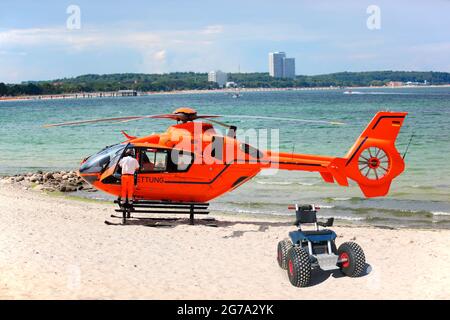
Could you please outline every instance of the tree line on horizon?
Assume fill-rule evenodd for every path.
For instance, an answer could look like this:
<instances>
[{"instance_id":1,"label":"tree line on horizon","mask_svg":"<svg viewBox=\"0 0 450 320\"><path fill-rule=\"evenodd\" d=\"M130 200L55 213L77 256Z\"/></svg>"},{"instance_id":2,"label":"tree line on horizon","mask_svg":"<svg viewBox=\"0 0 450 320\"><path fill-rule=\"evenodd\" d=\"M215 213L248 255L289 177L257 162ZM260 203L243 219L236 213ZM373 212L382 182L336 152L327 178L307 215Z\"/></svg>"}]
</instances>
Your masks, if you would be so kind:
<instances>
[{"instance_id":1,"label":"tree line on horizon","mask_svg":"<svg viewBox=\"0 0 450 320\"><path fill-rule=\"evenodd\" d=\"M163 74L147 74L131 73L99 75L95 74L89 74L71 78L67 78L48 81L32 81L19 84L10 84L0 83L0 96L46 95L72 93L109 92L129 89L139 91L169 91L180 90L217 89L219 85L208 81L208 73L180 72ZM294 79L271 78L268 73L229 73L229 81L237 83L240 87L251 88L276 88L315 87L331 87L382 86L391 81L408 82L408 81L421 83L425 81L431 85L450 84L450 73L442 72L387 71L373 71L369 72L343 72L313 76L299 75Z\"/></svg>"}]
</instances>

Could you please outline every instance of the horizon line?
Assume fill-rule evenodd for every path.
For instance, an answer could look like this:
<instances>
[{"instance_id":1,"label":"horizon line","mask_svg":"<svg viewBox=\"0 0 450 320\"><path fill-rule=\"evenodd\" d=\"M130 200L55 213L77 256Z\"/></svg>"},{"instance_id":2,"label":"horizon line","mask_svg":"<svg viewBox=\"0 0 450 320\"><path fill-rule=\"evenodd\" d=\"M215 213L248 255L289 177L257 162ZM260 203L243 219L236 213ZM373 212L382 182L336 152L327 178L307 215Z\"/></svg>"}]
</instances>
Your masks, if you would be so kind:
<instances>
[{"instance_id":1,"label":"horizon line","mask_svg":"<svg viewBox=\"0 0 450 320\"><path fill-rule=\"evenodd\" d=\"M155 73L127 72L100 73L87 73L74 76L69 76L61 78L48 79L44 80L24 80L20 82L16 83L9 83L0 81L0 83L7 85L11 85L28 83L39 82L52 82L60 80L76 79L77 78L90 75L95 76L122 75L126 74L137 75L158 75L183 74L194 73L192 74L206 75L210 72L182 71L171 71L173 72ZM295 77L314 77L318 76L331 75L343 73L364 73L383 72L387 72L428 73L445 73L450 74L450 72L444 71L437 71L429 70L425 71L409 70L374 70L370 71L342 71L309 75L305 74L296 74ZM266 74L270 77L269 72L253 71L255 72L224 72L230 74ZM283 77L278 79L284 79Z\"/></svg>"}]
</instances>

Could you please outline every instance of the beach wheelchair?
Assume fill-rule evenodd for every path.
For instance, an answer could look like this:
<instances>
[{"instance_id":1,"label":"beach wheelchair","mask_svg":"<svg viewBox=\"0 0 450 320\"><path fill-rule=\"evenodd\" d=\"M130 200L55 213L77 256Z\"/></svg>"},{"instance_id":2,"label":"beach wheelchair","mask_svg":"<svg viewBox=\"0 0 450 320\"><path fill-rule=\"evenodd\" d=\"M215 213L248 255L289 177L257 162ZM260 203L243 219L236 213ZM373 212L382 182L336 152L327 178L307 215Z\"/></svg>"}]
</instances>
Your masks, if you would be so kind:
<instances>
[{"instance_id":1,"label":"beach wheelchair","mask_svg":"<svg viewBox=\"0 0 450 320\"><path fill-rule=\"evenodd\" d=\"M363 275L366 270L366 265L364 252L359 245L354 242L346 242L340 245L337 250L335 242L336 234L334 231L325 228L333 226L334 218L330 218L325 222L317 221L317 211L319 207L312 205L297 205L288 208L296 210L296 219L295 224L298 228L298 230L290 232L288 238L279 242L277 252L277 259L279 266L287 271L288 277L292 285L299 287L306 287L311 283L312 270L319 268L325 271L330 271L339 269L346 275L350 277L358 277ZM303 225L314 225L314 230L302 230Z\"/></svg>"}]
</instances>

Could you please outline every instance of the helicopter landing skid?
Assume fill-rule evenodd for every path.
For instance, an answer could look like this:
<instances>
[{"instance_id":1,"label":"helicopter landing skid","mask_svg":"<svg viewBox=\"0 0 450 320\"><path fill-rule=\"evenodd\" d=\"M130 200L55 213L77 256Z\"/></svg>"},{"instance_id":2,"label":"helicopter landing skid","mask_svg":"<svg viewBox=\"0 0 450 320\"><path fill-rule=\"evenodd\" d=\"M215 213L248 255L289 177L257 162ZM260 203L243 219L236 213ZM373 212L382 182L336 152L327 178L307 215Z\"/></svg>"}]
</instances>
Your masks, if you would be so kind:
<instances>
[{"instance_id":1,"label":"helicopter landing skid","mask_svg":"<svg viewBox=\"0 0 450 320\"><path fill-rule=\"evenodd\" d=\"M119 209L115 209L116 212L122 212L122 223L126 224L128 218L131 218L131 213L142 213L165 214L189 214L190 218L190 224L194 226L194 214L209 214L209 211L205 211L208 209L209 203L189 202L175 202L167 201L145 200L136 200L131 204L127 203L123 204L116 200L113 202L119 205Z\"/></svg>"}]
</instances>

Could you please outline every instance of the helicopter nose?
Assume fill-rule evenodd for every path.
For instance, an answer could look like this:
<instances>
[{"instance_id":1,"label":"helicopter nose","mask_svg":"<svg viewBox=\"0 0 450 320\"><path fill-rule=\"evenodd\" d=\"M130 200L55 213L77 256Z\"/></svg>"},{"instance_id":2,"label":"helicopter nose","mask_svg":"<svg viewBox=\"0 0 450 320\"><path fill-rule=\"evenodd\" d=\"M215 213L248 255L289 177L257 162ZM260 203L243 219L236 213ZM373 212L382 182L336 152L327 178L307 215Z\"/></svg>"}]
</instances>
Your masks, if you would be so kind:
<instances>
[{"instance_id":1,"label":"helicopter nose","mask_svg":"<svg viewBox=\"0 0 450 320\"><path fill-rule=\"evenodd\" d=\"M92 184L96 182L99 178L105 161L104 157L102 157L100 152L84 159L82 161L78 170L79 174L87 183Z\"/></svg>"},{"instance_id":2,"label":"helicopter nose","mask_svg":"<svg viewBox=\"0 0 450 320\"><path fill-rule=\"evenodd\" d=\"M102 159L98 159L98 155L94 155L89 158L83 161L80 166L79 171L81 175L88 174L100 173L102 169L102 167L99 160L101 160Z\"/></svg>"},{"instance_id":3,"label":"helicopter nose","mask_svg":"<svg viewBox=\"0 0 450 320\"><path fill-rule=\"evenodd\" d=\"M88 182L92 184L94 182L98 180L100 176L109 166L117 161L118 157L122 154L127 144L119 144L111 146L105 148L99 152L83 160L79 169L80 176Z\"/></svg>"},{"instance_id":4,"label":"helicopter nose","mask_svg":"<svg viewBox=\"0 0 450 320\"><path fill-rule=\"evenodd\" d=\"M80 167L78 171L80 177L84 179L87 183L92 184L97 181L98 181L100 175L100 171L98 167L91 163L89 163L87 159L84 159L81 163Z\"/></svg>"},{"instance_id":5,"label":"helicopter nose","mask_svg":"<svg viewBox=\"0 0 450 320\"><path fill-rule=\"evenodd\" d=\"M85 174L79 173L80 177L88 183L92 185L93 184L99 180L100 173L91 173Z\"/></svg>"}]
</instances>

